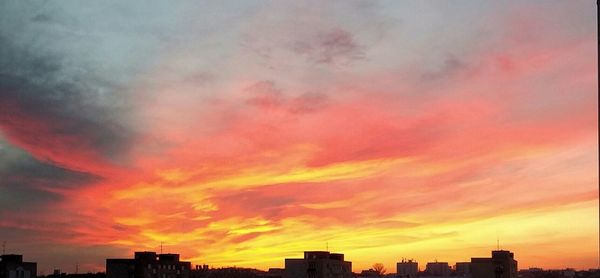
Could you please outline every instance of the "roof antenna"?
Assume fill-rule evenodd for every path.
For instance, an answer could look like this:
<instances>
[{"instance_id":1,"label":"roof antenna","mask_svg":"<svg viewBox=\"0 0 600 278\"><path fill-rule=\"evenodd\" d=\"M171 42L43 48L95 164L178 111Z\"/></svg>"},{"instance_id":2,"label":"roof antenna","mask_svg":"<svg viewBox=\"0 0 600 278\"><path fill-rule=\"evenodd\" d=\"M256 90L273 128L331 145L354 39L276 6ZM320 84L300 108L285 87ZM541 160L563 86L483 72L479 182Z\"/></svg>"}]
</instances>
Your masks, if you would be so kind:
<instances>
[{"instance_id":1,"label":"roof antenna","mask_svg":"<svg viewBox=\"0 0 600 278\"><path fill-rule=\"evenodd\" d=\"M2 246L2 255L5 255L6 241L3 241Z\"/></svg>"},{"instance_id":2,"label":"roof antenna","mask_svg":"<svg viewBox=\"0 0 600 278\"><path fill-rule=\"evenodd\" d=\"M163 252L163 242L161 242L160 247L160 254L164 253Z\"/></svg>"},{"instance_id":3,"label":"roof antenna","mask_svg":"<svg viewBox=\"0 0 600 278\"><path fill-rule=\"evenodd\" d=\"M326 243L326 251L329 251L328 244L328 240Z\"/></svg>"},{"instance_id":4,"label":"roof antenna","mask_svg":"<svg viewBox=\"0 0 600 278\"><path fill-rule=\"evenodd\" d=\"M499 243L499 236L498 229L496 229L497 243L497 249L495 249L499 251L500 250Z\"/></svg>"}]
</instances>

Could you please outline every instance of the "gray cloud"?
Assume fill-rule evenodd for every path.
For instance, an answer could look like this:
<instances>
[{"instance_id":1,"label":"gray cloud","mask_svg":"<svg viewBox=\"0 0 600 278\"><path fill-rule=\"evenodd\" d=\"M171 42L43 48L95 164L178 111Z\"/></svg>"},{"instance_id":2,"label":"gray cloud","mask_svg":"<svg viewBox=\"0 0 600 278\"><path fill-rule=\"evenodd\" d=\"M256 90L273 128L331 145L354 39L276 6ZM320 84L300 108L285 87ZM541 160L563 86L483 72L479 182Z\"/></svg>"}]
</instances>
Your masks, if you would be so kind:
<instances>
[{"instance_id":1,"label":"gray cloud","mask_svg":"<svg viewBox=\"0 0 600 278\"><path fill-rule=\"evenodd\" d=\"M46 22L54 19L49 15L42 13L30 17L25 14L17 19L13 18L13 23L21 21L22 26L15 30L0 27L0 112L0 126L7 138L35 154L35 149L52 150L57 156L69 152L81 153L112 162L123 162L135 133L132 123L132 105L122 81L128 79L121 76L115 78L105 69L106 65L85 56L83 52L94 50L85 42L80 42L76 52L73 45L61 49L56 47L60 40L83 39L64 26L33 26L41 21Z\"/></svg>"},{"instance_id":2,"label":"gray cloud","mask_svg":"<svg viewBox=\"0 0 600 278\"><path fill-rule=\"evenodd\" d=\"M51 22L51 20L52 20L50 16L46 14L38 14L32 18L32 21L37 22Z\"/></svg>"},{"instance_id":3,"label":"gray cloud","mask_svg":"<svg viewBox=\"0 0 600 278\"><path fill-rule=\"evenodd\" d=\"M443 62L436 70L431 71L427 71L422 74L421 77L424 81L429 81L436 80L449 77L452 77L459 73L468 69L469 65L464 61L452 54L447 54Z\"/></svg>"},{"instance_id":4,"label":"gray cloud","mask_svg":"<svg viewBox=\"0 0 600 278\"><path fill-rule=\"evenodd\" d=\"M346 63L355 60L362 59L366 56L363 47L358 44L351 33L341 28L332 28L334 29L314 33L309 37L302 40L298 40L293 43L292 49L296 54L305 55L310 61L321 64L325 64Z\"/></svg>"},{"instance_id":5,"label":"gray cloud","mask_svg":"<svg viewBox=\"0 0 600 278\"><path fill-rule=\"evenodd\" d=\"M328 100L328 96L322 93L308 92L294 97L286 96L274 81L265 80L267 81L259 81L245 89L245 91L249 96L246 100L246 104L263 109L275 109L284 108L288 112L294 114L304 114L318 111L326 106Z\"/></svg>"}]
</instances>

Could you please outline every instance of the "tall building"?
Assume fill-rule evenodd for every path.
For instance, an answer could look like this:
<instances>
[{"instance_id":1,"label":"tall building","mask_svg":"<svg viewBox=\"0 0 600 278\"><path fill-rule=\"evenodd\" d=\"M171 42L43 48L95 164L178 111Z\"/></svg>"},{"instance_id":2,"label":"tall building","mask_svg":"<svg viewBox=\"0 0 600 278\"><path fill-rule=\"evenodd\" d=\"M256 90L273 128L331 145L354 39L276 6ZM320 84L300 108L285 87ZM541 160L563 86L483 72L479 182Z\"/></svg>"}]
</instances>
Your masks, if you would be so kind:
<instances>
[{"instance_id":1,"label":"tall building","mask_svg":"<svg viewBox=\"0 0 600 278\"><path fill-rule=\"evenodd\" d=\"M449 276L452 272L450 267L448 263L446 262L428 262L425 271L426 275L431 276Z\"/></svg>"},{"instance_id":2,"label":"tall building","mask_svg":"<svg viewBox=\"0 0 600 278\"><path fill-rule=\"evenodd\" d=\"M514 258L514 254L512 252L504 250L496 250L492 252L492 258L471 258L471 265L470 269L472 278L517 278L518 275L517 270L517 262Z\"/></svg>"},{"instance_id":3,"label":"tall building","mask_svg":"<svg viewBox=\"0 0 600 278\"><path fill-rule=\"evenodd\" d=\"M402 259L402 261L397 263L396 274L397 272L397 277L402 278L413 278L417 277L419 271L417 262L412 260L408 260Z\"/></svg>"},{"instance_id":4,"label":"tall building","mask_svg":"<svg viewBox=\"0 0 600 278\"><path fill-rule=\"evenodd\" d=\"M157 254L154 252L135 252L134 259L106 259L106 274L107 278L190 278L190 273L191 263L182 261L179 260L179 254Z\"/></svg>"},{"instance_id":5,"label":"tall building","mask_svg":"<svg viewBox=\"0 0 600 278\"><path fill-rule=\"evenodd\" d=\"M37 263L33 262L23 262L23 255L7 254L5 255L0 255L0 278L37 278Z\"/></svg>"},{"instance_id":6,"label":"tall building","mask_svg":"<svg viewBox=\"0 0 600 278\"><path fill-rule=\"evenodd\" d=\"M304 258L290 259L285 259L285 266L283 278L352 278L352 264L348 261L344 261L344 254L332 253L325 251L306 251L304 254Z\"/></svg>"}]
</instances>

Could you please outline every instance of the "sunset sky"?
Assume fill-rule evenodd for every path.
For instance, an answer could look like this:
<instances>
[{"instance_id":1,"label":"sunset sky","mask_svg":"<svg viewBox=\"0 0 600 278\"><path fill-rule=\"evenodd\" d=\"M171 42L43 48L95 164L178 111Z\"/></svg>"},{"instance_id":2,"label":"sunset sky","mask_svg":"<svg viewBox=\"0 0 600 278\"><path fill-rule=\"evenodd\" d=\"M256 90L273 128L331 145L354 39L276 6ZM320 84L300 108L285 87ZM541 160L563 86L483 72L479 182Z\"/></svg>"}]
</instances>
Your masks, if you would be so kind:
<instances>
[{"instance_id":1,"label":"sunset sky","mask_svg":"<svg viewBox=\"0 0 600 278\"><path fill-rule=\"evenodd\" d=\"M401 257L416 259L422 269L428 261L469 261L471 257L489 256L499 240L500 248L514 252L520 267L598 269L598 118L596 1L175 1L15 1L0 2L0 241L6 241L6 253L24 254L25 260L38 261L38 274L49 274L55 267L67 271L104 271L105 258L133 257L133 251L147 250L180 253L183 259L212 266L283 267L284 258L301 257L304 250L328 250L344 253L357 272L381 261L392 273Z\"/></svg>"}]
</instances>

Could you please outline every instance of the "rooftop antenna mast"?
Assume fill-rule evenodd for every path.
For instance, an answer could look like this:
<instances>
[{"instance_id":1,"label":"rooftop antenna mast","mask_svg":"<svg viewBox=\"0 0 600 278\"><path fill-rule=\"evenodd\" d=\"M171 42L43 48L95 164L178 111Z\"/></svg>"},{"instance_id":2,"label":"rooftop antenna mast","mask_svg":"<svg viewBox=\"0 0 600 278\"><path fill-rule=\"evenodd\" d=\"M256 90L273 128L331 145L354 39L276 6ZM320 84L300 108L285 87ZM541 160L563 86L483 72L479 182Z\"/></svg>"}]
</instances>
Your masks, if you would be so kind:
<instances>
[{"instance_id":1,"label":"rooftop antenna mast","mask_svg":"<svg viewBox=\"0 0 600 278\"><path fill-rule=\"evenodd\" d=\"M5 255L6 241L3 241L2 246L2 255Z\"/></svg>"},{"instance_id":2,"label":"rooftop antenna mast","mask_svg":"<svg viewBox=\"0 0 600 278\"><path fill-rule=\"evenodd\" d=\"M164 253L163 252L163 242L161 242L160 247L160 254Z\"/></svg>"},{"instance_id":3,"label":"rooftop antenna mast","mask_svg":"<svg viewBox=\"0 0 600 278\"><path fill-rule=\"evenodd\" d=\"M329 251L328 244L328 242L326 242L326 251Z\"/></svg>"},{"instance_id":4,"label":"rooftop antenna mast","mask_svg":"<svg viewBox=\"0 0 600 278\"><path fill-rule=\"evenodd\" d=\"M497 243L497 249L495 250L500 250L499 243L499 236L498 229L496 229Z\"/></svg>"}]
</instances>

